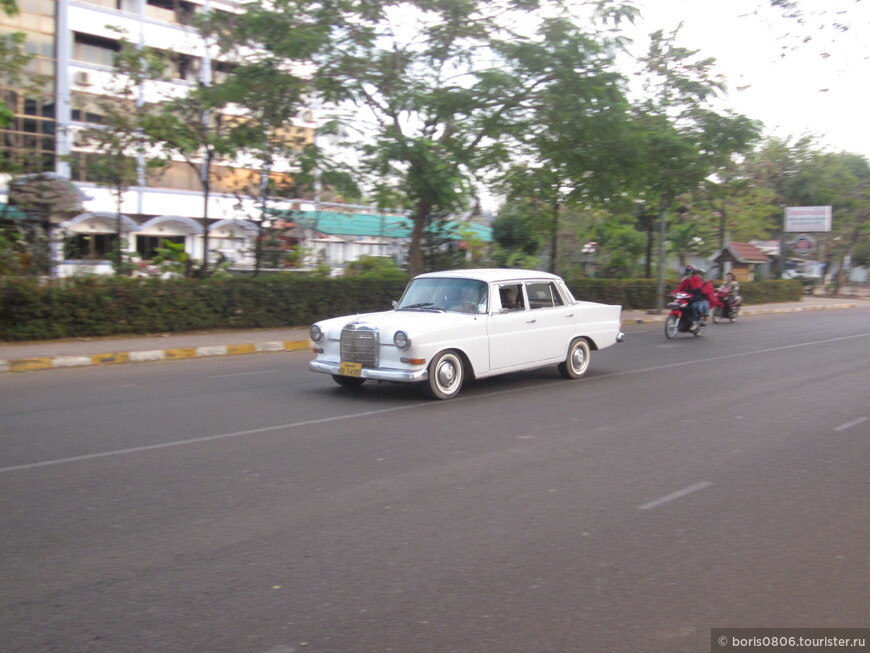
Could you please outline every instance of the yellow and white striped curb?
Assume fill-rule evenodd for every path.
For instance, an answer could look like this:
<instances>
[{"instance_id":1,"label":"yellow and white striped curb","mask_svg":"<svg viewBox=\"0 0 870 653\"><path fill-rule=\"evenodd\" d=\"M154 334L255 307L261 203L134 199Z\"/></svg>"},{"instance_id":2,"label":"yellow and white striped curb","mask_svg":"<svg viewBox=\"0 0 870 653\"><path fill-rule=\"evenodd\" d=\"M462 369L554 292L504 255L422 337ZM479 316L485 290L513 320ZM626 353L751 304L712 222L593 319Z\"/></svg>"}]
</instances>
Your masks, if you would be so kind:
<instances>
[{"instance_id":1,"label":"yellow and white striped curb","mask_svg":"<svg viewBox=\"0 0 870 653\"><path fill-rule=\"evenodd\" d=\"M161 349L125 352L116 352L77 356L38 357L12 360L0 360L0 372L19 372L87 366L160 361L259 353L294 351L308 349L312 344L307 340L294 340L259 343L250 343Z\"/></svg>"},{"instance_id":2,"label":"yellow and white striped curb","mask_svg":"<svg viewBox=\"0 0 870 653\"><path fill-rule=\"evenodd\" d=\"M855 303L838 303L836 304L783 307L779 308L771 307L758 309L748 308L741 308L740 315L745 316L759 315L775 313L784 313L854 308L858 305ZM639 324L661 322L665 321L669 313L669 311L663 309L662 313L635 318L623 321L624 324L629 323Z\"/></svg>"}]
</instances>

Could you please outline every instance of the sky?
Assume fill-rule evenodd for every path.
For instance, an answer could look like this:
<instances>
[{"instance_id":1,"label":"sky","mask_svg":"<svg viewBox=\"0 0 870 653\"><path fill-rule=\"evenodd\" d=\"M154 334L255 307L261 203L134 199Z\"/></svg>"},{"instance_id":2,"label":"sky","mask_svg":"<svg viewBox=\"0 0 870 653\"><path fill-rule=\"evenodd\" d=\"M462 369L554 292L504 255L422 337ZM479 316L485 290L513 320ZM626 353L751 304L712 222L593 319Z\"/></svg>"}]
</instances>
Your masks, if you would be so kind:
<instances>
[{"instance_id":1,"label":"sky","mask_svg":"<svg viewBox=\"0 0 870 653\"><path fill-rule=\"evenodd\" d=\"M646 35L659 28L671 32L682 23L677 40L679 46L700 50L699 55L717 59L716 71L725 76L728 87L723 106L764 123L765 134L784 138L812 134L818 137L818 145L832 151L847 151L870 157L870 126L867 119L870 102L870 0L797 0L805 24L784 17L781 10L770 9L768 0L636 0L644 17L629 31L634 41L632 52L636 57L645 54L648 41ZM846 32L834 28L836 22L848 25Z\"/></svg>"}]
</instances>

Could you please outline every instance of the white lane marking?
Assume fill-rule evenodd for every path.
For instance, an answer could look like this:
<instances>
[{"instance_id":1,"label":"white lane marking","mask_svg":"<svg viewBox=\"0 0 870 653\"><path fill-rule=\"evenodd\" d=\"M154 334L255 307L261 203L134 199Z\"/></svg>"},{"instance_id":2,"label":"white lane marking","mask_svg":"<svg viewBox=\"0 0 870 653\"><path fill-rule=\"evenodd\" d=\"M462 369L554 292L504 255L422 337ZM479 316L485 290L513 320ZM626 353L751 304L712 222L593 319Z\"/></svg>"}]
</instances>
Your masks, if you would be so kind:
<instances>
[{"instance_id":1,"label":"white lane marking","mask_svg":"<svg viewBox=\"0 0 870 653\"><path fill-rule=\"evenodd\" d=\"M417 404L354 414L286 424L184 440L83 455L0 468L1 473L38 468L160 449L177 447L285 429L334 421L341 421L405 410L420 408L421 404ZM710 358L706 358L640 369L606 373L587 378L587 382L594 380L605 379L626 375L659 371L660 370L697 364L706 364L712 361L748 356L800 347L804 347L870 336L870 332L854 335L783 346ZM479 394L473 397L461 397L451 400L453 404L470 400L478 400L483 397L500 396L528 391L527 387ZM555 385L564 385L564 380L537 385L538 390ZM422 405L439 406L437 402L428 402Z\"/></svg>"},{"instance_id":2,"label":"white lane marking","mask_svg":"<svg viewBox=\"0 0 870 653\"><path fill-rule=\"evenodd\" d=\"M865 337L870 336L870 333L863 333L854 335L802 343L793 344L758 350L736 353L715 357L699 359L668 364L654 367L618 372L612 372L594 378L601 378L657 371L672 368L696 364L702 364L714 361L750 356L796 348L807 347Z\"/></svg>"},{"instance_id":3,"label":"white lane marking","mask_svg":"<svg viewBox=\"0 0 870 653\"><path fill-rule=\"evenodd\" d=\"M843 431L858 425L866 421L870 420L870 418L866 417L861 417L845 423L838 426L833 429L835 431Z\"/></svg>"},{"instance_id":4,"label":"white lane marking","mask_svg":"<svg viewBox=\"0 0 870 653\"><path fill-rule=\"evenodd\" d=\"M246 430L187 439L175 441L88 454L19 465L0 467L0 474L10 472L51 466L143 452L184 446L287 429L298 427L360 418L411 409L416 406L411 405L385 409L297 422Z\"/></svg>"},{"instance_id":5,"label":"white lane marking","mask_svg":"<svg viewBox=\"0 0 870 653\"><path fill-rule=\"evenodd\" d=\"M687 495L714 485L712 483L704 481L695 484L682 489L650 502L639 506L638 510L646 510L655 508L667 503L683 497Z\"/></svg>"}]
</instances>

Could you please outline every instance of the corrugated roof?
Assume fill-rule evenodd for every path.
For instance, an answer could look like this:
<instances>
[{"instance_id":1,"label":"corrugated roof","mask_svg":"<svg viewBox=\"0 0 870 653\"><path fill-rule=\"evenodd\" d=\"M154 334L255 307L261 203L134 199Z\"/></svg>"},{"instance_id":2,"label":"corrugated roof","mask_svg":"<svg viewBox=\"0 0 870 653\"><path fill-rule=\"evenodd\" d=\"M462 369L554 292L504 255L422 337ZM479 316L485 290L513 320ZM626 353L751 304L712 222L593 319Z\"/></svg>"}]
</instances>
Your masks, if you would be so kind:
<instances>
[{"instance_id":1,"label":"corrugated roof","mask_svg":"<svg viewBox=\"0 0 870 653\"><path fill-rule=\"evenodd\" d=\"M330 211L295 211L285 213L282 217L299 225L329 235L337 235L371 237L410 238L412 230L412 222L408 217L392 215L353 213L349 214ZM470 235L488 242L492 241L492 228L472 222L448 221L448 226L453 229L450 237L457 240L462 240Z\"/></svg>"},{"instance_id":2,"label":"corrugated roof","mask_svg":"<svg viewBox=\"0 0 870 653\"><path fill-rule=\"evenodd\" d=\"M739 262L745 263L754 262L764 263L769 261L769 257L762 251L754 245L749 243L733 242L729 242L726 247L731 253L734 258Z\"/></svg>"}]
</instances>

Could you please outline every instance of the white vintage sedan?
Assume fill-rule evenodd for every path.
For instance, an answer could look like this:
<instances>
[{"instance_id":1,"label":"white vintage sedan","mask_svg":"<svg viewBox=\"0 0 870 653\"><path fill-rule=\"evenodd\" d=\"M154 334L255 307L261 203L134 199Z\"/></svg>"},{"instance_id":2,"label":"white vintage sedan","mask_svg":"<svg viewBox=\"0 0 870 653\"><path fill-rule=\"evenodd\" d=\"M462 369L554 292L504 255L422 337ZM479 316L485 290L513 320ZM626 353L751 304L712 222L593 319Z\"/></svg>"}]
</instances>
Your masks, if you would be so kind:
<instances>
[{"instance_id":1,"label":"white vintage sedan","mask_svg":"<svg viewBox=\"0 0 870 653\"><path fill-rule=\"evenodd\" d=\"M310 326L310 337L317 357L309 363L309 370L330 374L340 386L358 386L369 380L422 383L429 397L448 400L458 394L464 381L556 364L563 377L575 380L586 373L590 360L590 351L606 348L623 339L620 318L621 306L575 300L562 278L545 272L513 269L474 269L427 273L413 278L393 310L327 319Z\"/></svg>"}]
</instances>

